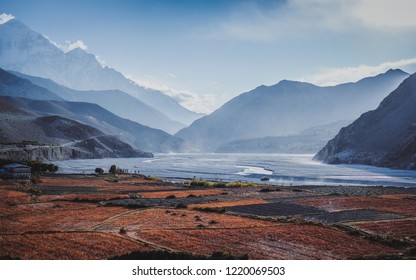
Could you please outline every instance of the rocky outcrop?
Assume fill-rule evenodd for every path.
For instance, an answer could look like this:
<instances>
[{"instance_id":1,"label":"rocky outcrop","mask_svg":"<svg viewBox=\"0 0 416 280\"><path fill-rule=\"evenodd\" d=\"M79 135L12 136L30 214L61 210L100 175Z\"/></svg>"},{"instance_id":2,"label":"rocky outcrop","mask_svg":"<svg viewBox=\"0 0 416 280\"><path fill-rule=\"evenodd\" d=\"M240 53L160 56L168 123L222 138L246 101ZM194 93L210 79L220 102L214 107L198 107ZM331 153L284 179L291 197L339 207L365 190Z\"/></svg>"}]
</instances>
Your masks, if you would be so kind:
<instances>
[{"instance_id":1,"label":"rocky outcrop","mask_svg":"<svg viewBox=\"0 0 416 280\"><path fill-rule=\"evenodd\" d=\"M416 169L416 74L413 74L399 85L400 86L381 102L380 106L376 110L367 112L350 125L340 130L337 136L328 142L326 146L315 156L315 159L334 164L344 163L373 165L378 166L406 169Z\"/></svg>"},{"instance_id":2,"label":"rocky outcrop","mask_svg":"<svg viewBox=\"0 0 416 280\"><path fill-rule=\"evenodd\" d=\"M121 141L115 136L108 136L104 135L104 136L95 137L79 142L74 145L74 148L83 149L81 150L87 151L92 154L92 158L112 158L119 157L123 158L140 157L153 157L153 153L136 150L126 143Z\"/></svg>"},{"instance_id":3,"label":"rocky outcrop","mask_svg":"<svg viewBox=\"0 0 416 280\"><path fill-rule=\"evenodd\" d=\"M91 158L92 154L81 150L82 149L74 149L73 147L51 146L28 146L24 148L20 148L15 146L3 146L0 150L0 159L14 160L17 161L40 160L50 160L52 161L57 160L76 159Z\"/></svg>"},{"instance_id":4,"label":"rocky outcrop","mask_svg":"<svg viewBox=\"0 0 416 280\"><path fill-rule=\"evenodd\" d=\"M84 124L74 120L55 115L39 117L33 112L32 113L15 106L13 102L7 102L16 100L10 97L0 97L0 101L5 100L2 104L6 104L4 111L0 111L0 159L6 159L16 161L39 160L55 160L78 159L129 157L153 157L153 153L143 152L134 148L117 137L110 135L106 135L97 128ZM31 102L28 98L24 100Z\"/></svg>"},{"instance_id":5,"label":"rocky outcrop","mask_svg":"<svg viewBox=\"0 0 416 280\"><path fill-rule=\"evenodd\" d=\"M0 159L4 159L17 161L40 160L56 161L60 160L77 159L111 158L116 158L120 157L124 158L147 157L153 157L152 153L135 150L130 146L125 146L126 144L115 139L107 139L99 137L102 139L88 139L72 145L58 146L42 146L30 145L23 147L19 147L15 145L5 145L0 148ZM102 142L109 144L108 146L103 145ZM111 145L111 141L115 141L114 145Z\"/></svg>"}]
</instances>

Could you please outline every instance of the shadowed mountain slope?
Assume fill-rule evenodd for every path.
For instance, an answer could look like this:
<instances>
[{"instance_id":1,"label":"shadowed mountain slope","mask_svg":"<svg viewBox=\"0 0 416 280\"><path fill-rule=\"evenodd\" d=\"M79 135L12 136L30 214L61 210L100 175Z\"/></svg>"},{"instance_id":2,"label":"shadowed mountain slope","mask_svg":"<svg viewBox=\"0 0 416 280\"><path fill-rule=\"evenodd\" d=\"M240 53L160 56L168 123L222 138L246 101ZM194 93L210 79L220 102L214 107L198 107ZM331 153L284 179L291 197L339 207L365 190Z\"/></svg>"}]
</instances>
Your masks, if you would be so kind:
<instances>
[{"instance_id":1,"label":"shadowed mountain slope","mask_svg":"<svg viewBox=\"0 0 416 280\"><path fill-rule=\"evenodd\" d=\"M27 80L38 86L45 88L54 93L63 99L70 101L76 101L94 103L121 117L126 118L144 125L151 127L157 127L169 133L174 133L185 126L183 124L173 121L166 116L155 109L136 98L126 93L119 90L92 90L86 91L74 90L64 86L60 85L49 79L42 78L23 74L15 71L10 71L15 75Z\"/></svg>"},{"instance_id":2,"label":"shadowed mountain slope","mask_svg":"<svg viewBox=\"0 0 416 280\"><path fill-rule=\"evenodd\" d=\"M327 144L314 158L329 163L352 163L391 167L406 169L416 169L416 73L408 78L395 90L382 101L376 110L367 112L361 116L349 126L344 128L331 140Z\"/></svg>"}]
</instances>

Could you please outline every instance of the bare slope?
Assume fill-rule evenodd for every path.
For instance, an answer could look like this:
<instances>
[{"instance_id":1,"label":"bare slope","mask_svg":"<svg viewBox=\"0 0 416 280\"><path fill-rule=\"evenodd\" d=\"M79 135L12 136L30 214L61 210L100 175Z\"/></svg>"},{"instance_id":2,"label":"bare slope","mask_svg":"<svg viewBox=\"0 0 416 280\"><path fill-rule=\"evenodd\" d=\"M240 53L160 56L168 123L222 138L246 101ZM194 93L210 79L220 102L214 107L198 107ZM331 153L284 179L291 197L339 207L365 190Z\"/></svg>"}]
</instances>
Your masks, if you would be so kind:
<instances>
[{"instance_id":1,"label":"bare slope","mask_svg":"<svg viewBox=\"0 0 416 280\"><path fill-rule=\"evenodd\" d=\"M0 151L0 158L19 161L24 160L57 160L87 158L124 157L149 157L153 154L139 151L118 139L117 137L106 135L97 129L80 123L76 121L58 116L50 116L38 117L34 114L23 114L13 115L9 112L17 110L12 109L7 113L2 112L0 115L1 144Z\"/></svg>"},{"instance_id":2,"label":"bare slope","mask_svg":"<svg viewBox=\"0 0 416 280\"><path fill-rule=\"evenodd\" d=\"M138 149L146 151L159 152L177 151L183 148L183 141L172 136L163 131L144 126L129 120L117 116L95 104L81 102L77 102L42 100L35 100L23 98L5 97L0 97L0 103L7 103L18 110L38 116L45 116L56 115L79 122L97 129L101 131L106 135L112 135L133 146ZM20 134L20 130L16 130L15 133ZM5 122L10 123L9 118Z\"/></svg>"},{"instance_id":3,"label":"bare slope","mask_svg":"<svg viewBox=\"0 0 416 280\"><path fill-rule=\"evenodd\" d=\"M376 110L370 111L364 114L349 126L341 130L314 158L330 163L354 163L410 169L415 169L416 163L416 74L413 74L403 82L400 86L384 99Z\"/></svg>"}]
</instances>

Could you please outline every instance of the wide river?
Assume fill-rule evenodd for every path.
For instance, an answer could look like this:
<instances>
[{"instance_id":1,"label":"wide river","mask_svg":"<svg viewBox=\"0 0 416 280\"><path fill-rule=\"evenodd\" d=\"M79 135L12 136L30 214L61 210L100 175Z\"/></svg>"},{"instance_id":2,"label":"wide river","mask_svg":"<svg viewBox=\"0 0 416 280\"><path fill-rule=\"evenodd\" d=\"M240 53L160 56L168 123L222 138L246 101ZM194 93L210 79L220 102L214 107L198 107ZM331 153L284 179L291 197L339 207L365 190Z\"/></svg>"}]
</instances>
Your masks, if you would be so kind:
<instances>
[{"instance_id":1,"label":"wide river","mask_svg":"<svg viewBox=\"0 0 416 280\"><path fill-rule=\"evenodd\" d=\"M359 165L330 165L311 160L314 155L272 154L156 154L154 158L118 158L83 160L72 160L53 162L59 166L59 173L93 173L96 167L100 167L107 171L113 163L120 168L127 169L131 172L139 172L144 175L155 176L169 180L178 181L195 178L213 180L260 182L261 178L266 177L270 179L268 183L279 185L305 185L374 185L393 186L416 187L416 171L399 170Z\"/></svg>"}]
</instances>

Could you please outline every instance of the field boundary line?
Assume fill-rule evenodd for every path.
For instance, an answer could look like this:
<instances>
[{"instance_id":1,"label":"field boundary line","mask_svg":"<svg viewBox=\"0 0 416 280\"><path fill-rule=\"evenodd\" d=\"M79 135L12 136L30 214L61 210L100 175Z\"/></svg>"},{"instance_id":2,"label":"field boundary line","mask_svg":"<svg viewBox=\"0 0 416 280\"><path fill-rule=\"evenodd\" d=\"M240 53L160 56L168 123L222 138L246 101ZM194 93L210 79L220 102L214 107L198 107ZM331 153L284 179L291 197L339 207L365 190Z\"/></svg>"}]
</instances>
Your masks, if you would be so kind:
<instances>
[{"instance_id":1,"label":"field boundary line","mask_svg":"<svg viewBox=\"0 0 416 280\"><path fill-rule=\"evenodd\" d=\"M124 212L113 216L108 218L105 220L89 227L85 229L88 230L93 231L98 229L99 227L104 225L117 219L118 218L125 216L127 216L135 213L141 211L145 210L145 208L141 209L137 209Z\"/></svg>"}]
</instances>

